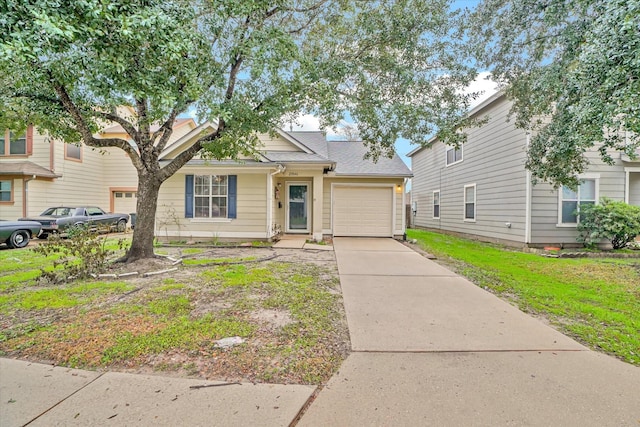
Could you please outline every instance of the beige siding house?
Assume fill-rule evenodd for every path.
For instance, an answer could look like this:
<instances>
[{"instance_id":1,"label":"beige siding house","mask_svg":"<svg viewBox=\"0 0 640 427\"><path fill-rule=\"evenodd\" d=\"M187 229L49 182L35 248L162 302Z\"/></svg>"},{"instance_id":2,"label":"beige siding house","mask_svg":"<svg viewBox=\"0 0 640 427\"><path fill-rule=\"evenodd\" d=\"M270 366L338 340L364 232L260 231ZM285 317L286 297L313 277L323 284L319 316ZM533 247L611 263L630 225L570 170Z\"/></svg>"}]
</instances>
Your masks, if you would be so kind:
<instances>
[{"instance_id":1,"label":"beige siding house","mask_svg":"<svg viewBox=\"0 0 640 427\"><path fill-rule=\"evenodd\" d=\"M106 211L128 213L136 212L137 175L135 168L122 150L114 148L98 150L83 145L79 146L58 141L39 133L30 125L24 135L15 135L9 130L5 131L4 138L0 143L0 219L14 220L21 217L36 216L48 207L66 205L88 205L99 206ZM178 119L172 140L178 139L197 126L192 119ZM129 139L120 127L112 127L104 130L101 134L105 137L118 136Z\"/></svg>"},{"instance_id":2,"label":"beige siding house","mask_svg":"<svg viewBox=\"0 0 640 427\"><path fill-rule=\"evenodd\" d=\"M271 239L280 233L305 235L318 240L326 236L358 236L403 237L405 232L405 185L412 173L398 157L380 159L377 163L365 159L366 149L361 142L327 141L322 132L278 132L258 136L261 143L258 156L234 161L214 161L196 157L163 184L160 190L155 228L158 238L173 240L204 240L219 239L234 240ZM120 149L95 150L51 140L30 128L25 135L15 135L7 130L0 152L0 219L12 219L36 215L51 206L70 205L95 205L112 212L136 213L137 173L126 154ZM175 124L172 139L161 156L161 161L168 161L192 144L205 132L213 130L210 124L198 126L190 119L178 119ZM130 139L120 126L107 126L100 134L104 137Z\"/></svg>"},{"instance_id":3,"label":"beige siding house","mask_svg":"<svg viewBox=\"0 0 640 427\"><path fill-rule=\"evenodd\" d=\"M621 154L615 155L615 165L603 164L595 150L586 154L591 162L588 172L580 176L582 180L577 192L564 187L557 190L547 183L533 184L530 174L524 169L528 140L527 134L506 119L512 104L502 93L498 93L472 110L470 115L480 117L488 116L490 121L479 127L468 130L468 141L459 149L448 147L435 138L425 147L418 148L409 153L412 163L412 196L413 224L419 227L463 234L490 241L498 241L519 245L539 246L552 245L577 246L577 218L574 212L581 203L595 203L603 196L640 206L640 161L634 161Z\"/></svg>"},{"instance_id":4,"label":"beige siding house","mask_svg":"<svg viewBox=\"0 0 640 427\"><path fill-rule=\"evenodd\" d=\"M230 240L259 239L270 240L280 233L305 235L317 240L327 236L352 236L401 237L405 234L404 197L405 184L412 174L399 157L385 158L376 163L364 158L366 150L362 142L328 141L322 132L290 132L278 131L271 135L258 135L262 145L257 158L249 158L236 161L217 161L194 158L162 186L160 192L156 233L159 238L197 240L220 239ZM162 157L168 161L195 141L210 125L204 124L165 149Z\"/></svg>"}]
</instances>

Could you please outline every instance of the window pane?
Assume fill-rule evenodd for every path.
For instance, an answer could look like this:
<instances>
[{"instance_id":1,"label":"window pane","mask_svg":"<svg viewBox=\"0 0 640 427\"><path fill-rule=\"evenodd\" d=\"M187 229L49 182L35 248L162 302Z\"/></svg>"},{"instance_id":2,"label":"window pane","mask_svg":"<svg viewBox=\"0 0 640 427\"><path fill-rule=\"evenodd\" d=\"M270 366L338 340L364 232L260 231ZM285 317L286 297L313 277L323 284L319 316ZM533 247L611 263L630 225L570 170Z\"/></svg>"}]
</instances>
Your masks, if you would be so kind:
<instances>
[{"instance_id":1,"label":"window pane","mask_svg":"<svg viewBox=\"0 0 640 427\"><path fill-rule=\"evenodd\" d=\"M0 191L10 191L11 189L11 181L0 181Z\"/></svg>"},{"instance_id":2,"label":"window pane","mask_svg":"<svg viewBox=\"0 0 640 427\"><path fill-rule=\"evenodd\" d=\"M26 154L26 136L24 133L19 135L14 133L15 132L10 132L10 148L9 154L15 154L17 155L22 154Z\"/></svg>"},{"instance_id":3,"label":"window pane","mask_svg":"<svg viewBox=\"0 0 640 427\"><path fill-rule=\"evenodd\" d=\"M195 176L195 195L209 195L210 193L210 176Z\"/></svg>"},{"instance_id":4,"label":"window pane","mask_svg":"<svg viewBox=\"0 0 640 427\"><path fill-rule=\"evenodd\" d=\"M455 161L459 161L462 160L462 149L460 148L456 149L455 148L454 153Z\"/></svg>"},{"instance_id":5,"label":"window pane","mask_svg":"<svg viewBox=\"0 0 640 427\"><path fill-rule=\"evenodd\" d=\"M438 205L434 205L434 210L433 215L436 219L437 218L440 216L439 210L440 212L440 206Z\"/></svg>"},{"instance_id":6,"label":"window pane","mask_svg":"<svg viewBox=\"0 0 640 427\"><path fill-rule=\"evenodd\" d=\"M440 203L440 193L436 192L437 193L433 193L434 201L434 205L439 205Z\"/></svg>"},{"instance_id":7,"label":"window pane","mask_svg":"<svg viewBox=\"0 0 640 427\"><path fill-rule=\"evenodd\" d=\"M194 213L194 217L209 217L209 198L207 197L196 197L195 200Z\"/></svg>"},{"instance_id":8,"label":"window pane","mask_svg":"<svg viewBox=\"0 0 640 427\"><path fill-rule=\"evenodd\" d=\"M2 135L2 138L0 140L0 155L5 155L5 142L4 135Z\"/></svg>"},{"instance_id":9,"label":"window pane","mask_svg":"<svg viewBox=\"0 0 640 427\"><path fill-rule=\"evenodd\" d=\"M454 159L454 154L452 149L448 149L446 155L446 160L447 164L449 164L453 163Z\"/></svg>"},{"instance_id":10,"label":"window pane","mask_svg":"<svg viewBox=\"0 0 640 427\"><path fill-rule=\"evenodd\" d=\"M11 201L11 181L0 181L0 201L6 202L7 201Z\"/></svg>"},{"instance_id":11,"label":"window pane","mask_svg":"<svg viewBox=\"0 0 640 427\"><path fill-rule=\"evenodd\" d=\"M474 203L475 201L475 187L467 187L465 190L465 202L468 203Z\"/></svg>"},{"instance_id":12,"label":"window pane","mask_svg":"<svg viewBox=\"0 0 640 427\"><path fill-rule=\"evenodd\" d=\"M465 206L465 219L475 219L475 204L473 203L466 203Z\"/></svg>"},{"instance_id":13,"label":"window pane","mask_svg":"<svg viewBox=\"0 0 640 427\"><path fill-rule=\"evenodd\" d=\"M212 208L211 217L227 218L227 201L226 197L212 197Z\"/></svg>"},{"instance_id":14,"label":"window pane","mask_svg":"<svg viewBox=\"0 0 640 427\"><path fill-rule=\"evenodd\" d=\"M562 189L562 199L565 200L577 200L578 196L576 192L567 187L563 186Z\"/></svg>"},{"instance_id":15,"label":"window pane","mask_svg":"<svg viewBox=\"0 0 640 427\"><path fill-rule=\"evenodd\" d=\"M562 201L562 223L577 223L577 218L576 211L578 206L577 201Z\"/></svg>"},{"instance_id":16,"label":"window pane","mask_svg":"<svg viewBox=\"0 0 640 427\"><path fill-rule=\"evenodd\" d=\"M66 150L66 157L76 159L80 160L81 158L81 147L73 144L66 144L65 148Z\"/></svg>"},{"instance_id":17,"label":"window pane","mask_svg":"<svg viewBox=\"0 0 640 427\"><path fill-rule=\"evenodd\" d=\"M583 180L580 185L580 200L584 200L595 201L595 180Z\"/></svg>"}]
</instances>

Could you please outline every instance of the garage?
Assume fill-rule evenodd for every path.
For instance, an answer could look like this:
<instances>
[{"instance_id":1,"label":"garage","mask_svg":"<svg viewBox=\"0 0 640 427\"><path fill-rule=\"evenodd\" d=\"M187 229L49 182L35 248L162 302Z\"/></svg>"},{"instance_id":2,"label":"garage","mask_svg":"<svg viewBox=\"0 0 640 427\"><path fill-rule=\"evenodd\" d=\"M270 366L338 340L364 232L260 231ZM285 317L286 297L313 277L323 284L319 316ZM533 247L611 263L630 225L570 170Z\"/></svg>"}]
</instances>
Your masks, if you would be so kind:
<instances>
[{"instance_id":1,"label":"garage","mask_svg":"<svg viewBox=\"0 0 640 427\"><path fill-rule=\"evenodd\" d=\"M333 236L376 237L393 237L393 187L387 186L337 186L333 189L332 212Z\"/></svg>"},{"instance_id":2,"label":"garage","mask_svg":"<svg viewBox=\"0 0 640 427\"><path fill-rule=\"evenodd\" d=\"M113 208L113 212L123 213L127 213L127 214L136 212L137 196L137 191L112 191Z\"/></svg>"}]
</instances>

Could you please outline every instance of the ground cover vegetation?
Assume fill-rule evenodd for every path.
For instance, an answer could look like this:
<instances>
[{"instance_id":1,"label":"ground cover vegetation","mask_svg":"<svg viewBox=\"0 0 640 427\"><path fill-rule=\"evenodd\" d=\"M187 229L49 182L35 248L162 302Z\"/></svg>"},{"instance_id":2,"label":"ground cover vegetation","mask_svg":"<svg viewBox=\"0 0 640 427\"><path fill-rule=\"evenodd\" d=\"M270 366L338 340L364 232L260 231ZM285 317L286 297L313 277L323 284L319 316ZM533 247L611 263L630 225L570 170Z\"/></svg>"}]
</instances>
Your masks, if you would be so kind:
<instances>
[{"instance_id":1,"label":"ground cover vegetation","mask_svg":"<svg viewBox=\"0 0 640 427\"><path fill-rule=\"evenodd\" d=\"M448 235L420 230L408 230L408 236L417 240L421 248L438 257L437 261L446 265L480 286L517 305L521 310L547 319L553 326L595 350L606 352L635 365L640 365L640 259L586 258L569 259L561 258L548 258L503 247L464 239Z\"/></svg>"},{"instance_id":2,"label":"ground cover vegetation","mask_svg":"<svg viewBox=\"0 0 640 427\"><path fill-rule=\"evenodd\" d=\"M52 265L53 260L29 249L0 251L0 355L65 366L133 372L160 372L164 374L223 380L287 383L322 384L336 371L350 347L333 253L299 254L284 250L277 253L269 248L200 248L196 249L162 248L175 257L188 256L189 265L180 266L178 271L156 276L106 280L87 279L53 283L39 279L40 270ZM245 342L227 349L217 347L215 340L238 336ZM166 267L159 259L151 263L139 262L125 265L156 270ZM105 245L114 248L114 256L118 256L116 238Z\"/></svg>"}]
</instances>

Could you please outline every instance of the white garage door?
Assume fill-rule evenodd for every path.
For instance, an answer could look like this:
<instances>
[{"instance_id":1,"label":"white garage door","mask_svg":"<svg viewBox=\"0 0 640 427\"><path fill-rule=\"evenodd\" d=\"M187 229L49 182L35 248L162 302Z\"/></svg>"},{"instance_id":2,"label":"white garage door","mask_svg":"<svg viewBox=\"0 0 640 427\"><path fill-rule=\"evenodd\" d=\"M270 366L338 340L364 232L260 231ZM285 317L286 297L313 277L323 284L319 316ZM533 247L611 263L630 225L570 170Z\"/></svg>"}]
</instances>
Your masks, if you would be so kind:
<instances>
[{"instance_id":1,"label":"white garage door","mask_svg":"<svg viewBox=\"0 0 640 427\"><path fill-rule=\"evenodd\" d=\"M114 212L119 213L123 213L128 214L136 212L137 197L137 193L134 191L113 191L114 208Z\"/></svg>"},{"instance_id":2,"label":"white garage door","mask_svg":"<svg viewBox=\"0 0 640 427\"><path fill-rule=\"evenodd\" d=\"M333 236L388 237L393 237L393 187L335 187L333 191Z\"/></svg>"}]
</instances>

